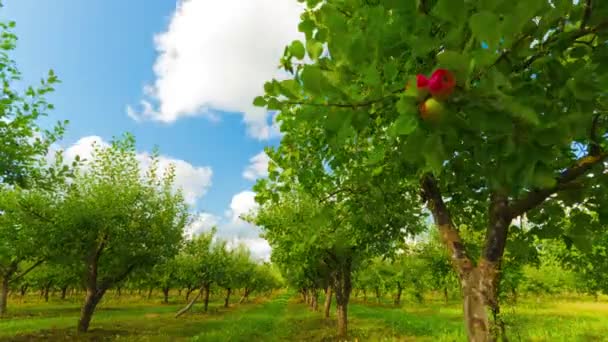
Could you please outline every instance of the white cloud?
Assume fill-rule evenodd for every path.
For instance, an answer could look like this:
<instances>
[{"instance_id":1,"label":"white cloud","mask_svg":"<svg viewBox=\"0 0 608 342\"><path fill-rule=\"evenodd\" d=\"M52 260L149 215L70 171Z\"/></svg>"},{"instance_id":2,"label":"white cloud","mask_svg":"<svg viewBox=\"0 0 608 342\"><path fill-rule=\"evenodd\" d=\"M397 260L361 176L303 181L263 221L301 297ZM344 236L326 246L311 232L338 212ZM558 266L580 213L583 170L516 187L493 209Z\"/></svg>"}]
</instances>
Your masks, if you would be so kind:
<instances>
[{"instance_id":1,"label":"white cloud","mask_svg":"<svg viewBox=\"0 0 608 342\"><path fill-rule=\"evenodd\" d=\"M253 258L259 260L268 261L270 260L271 248L266 240L258 237L259 238L235 238L229 241L229 246L230 248L243 244L248 248Z\"/></svg>"},{"instance_id":2,"label":"white cloud","mask_svg":"<svg viewBox=\"0 0 608 342\"><path fill-rule=\"evenodd\" d=\"M243 172L243 178L250 180L255 180L258 178L268 177L268 166L270 159L268 155L263 151L251 158L250 158L250 163Z\"/></svg>"},{"instance_id":3,"label":"white cloud","mask_svg":"<svg viewBox=\"0 0 608 342\"><path fill-rule=\"evenodd\" d=\"M193 205L206 194L212 183L212 169L208 166L195 166L183 160L160 155L159 158L159 168L164 171L171 165L175 165L175 188L182 189L186 203ZM137 153L137 157L144 170L149 164L151 155L147 152Z\"/></svg>"},{"instance_id":4,"label":"white cloud","mask_svg":"<svg viewBox=\"0 0 608 342\"><path fill-rule=\"evenodd\" d=\"M212 227L217 226L220 221L220 218L212 214L208 213L200 213L193 217L191 222L186 228L186 235L191 236L198 235L202 233L211 229Z\"/></svg>"},{"instance_id":5,"label":"white cloud","mask_svg":"<svg viewBox=\"0 0 608 342\"><path fill-rule=\"evenodd\" d=\"M161 171L166 169L171 165L175 165L175 189L182 189L186 203L190 205L195 205L197 201L205 195L212 183L211 181L213 172L210 166L195 166L183 160L161 155L159 158L159 168ZM88 136L80 139L74 144L65 149L64 156L66 162L71 163L77 155L82 159L90 159L94 149L93 144L102 147L108 147L109 143L105 142L100 136ZM147 170L150 164L150 159L151 155L147 152L138 152L137 157L143 171Z\"/></svg>"},{"instance_id":6,"label":"white cloud","mask_svg":"<svg viewBox=\"0 0 608 342\"><path fill-rule=\"evenodd\" d=\"M144 87L144 96L138 111L129 106L126 113L135 120L149 119L169 123L186 116L209 115L215 111L242 112L250 135L259 139L267 139L278 134L277 126L270 122L268 114L265 110L252 106L253 98L263 93L263 83L275 77L280 77L278 63L286 45L293 40L303 38L297 29L302 6L295 0L226 0L218 1L200 0L179 1L166 31L155 36L155 43L158 56L154 66L155 82Z\"/></svg>"}]
</instances>

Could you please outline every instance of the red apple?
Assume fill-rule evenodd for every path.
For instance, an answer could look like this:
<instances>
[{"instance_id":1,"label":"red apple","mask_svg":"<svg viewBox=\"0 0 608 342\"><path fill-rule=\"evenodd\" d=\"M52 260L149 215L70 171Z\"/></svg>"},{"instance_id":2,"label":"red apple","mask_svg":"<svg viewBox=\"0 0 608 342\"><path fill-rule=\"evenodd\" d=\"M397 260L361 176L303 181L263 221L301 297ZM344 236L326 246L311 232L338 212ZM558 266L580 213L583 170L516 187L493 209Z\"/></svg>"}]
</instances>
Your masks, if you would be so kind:
<instances>
[{"instance_id":1,"label":"red apple","mask_svg":"<svg viewBox=\"0 0 608 342\"><path fill-rule=\"evenodd\" d=\"M448 70L444 69L437 69L432 75L428 82L428 88L430 92L433 97L439 100L444 100L448 98L452 93L456 84L454 75Z\"/></svg>"}]
</instances>

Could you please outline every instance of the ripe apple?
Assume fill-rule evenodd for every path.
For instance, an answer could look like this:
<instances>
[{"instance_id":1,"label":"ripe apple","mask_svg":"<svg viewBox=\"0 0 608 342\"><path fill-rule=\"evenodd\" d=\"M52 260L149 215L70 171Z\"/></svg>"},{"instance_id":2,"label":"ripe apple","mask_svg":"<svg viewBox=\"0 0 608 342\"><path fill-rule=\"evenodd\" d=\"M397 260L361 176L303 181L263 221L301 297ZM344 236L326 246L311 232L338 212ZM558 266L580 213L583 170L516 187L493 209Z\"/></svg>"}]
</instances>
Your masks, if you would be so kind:
<instances>
[{"instance_id":1,"label":"ripe apple","mask_svg":"<svg viewBox=\"0 0 608 342\"><path fill-rule=\"evenodd\" d=\"M412 87L412 80L408 81L406 85L405 90L407 96L416 97L420 101L424 100L428 96L429 92L428 85L429 80L424 75L418 74L416 77L416 87Z\"/></svg>"},{"instance_id":2,"label":"ripe apple","mask_svg":"<svg viewBox=\"0 0 608 342\"><path fill-rule=\"evenodd\" d=\"M444 100L448 98L452 93L456 84L454 75L448 70L444 69L437 69L431 76L428 81L428 88L432 96L436 99L440 100Z\"/></svg>"},{"instance_id":3,"label":"ripe apple","mask_svg":"<svg viewBox=\"0 0 608 342\"><path fill-rule=\"evenodd\" d=\"M429 98L424 102L419 105L419 109L420 111L421 117L424 121L439 122L441 119L445 111L443 104L434 98Z\"/></svg>"}]
</instances>

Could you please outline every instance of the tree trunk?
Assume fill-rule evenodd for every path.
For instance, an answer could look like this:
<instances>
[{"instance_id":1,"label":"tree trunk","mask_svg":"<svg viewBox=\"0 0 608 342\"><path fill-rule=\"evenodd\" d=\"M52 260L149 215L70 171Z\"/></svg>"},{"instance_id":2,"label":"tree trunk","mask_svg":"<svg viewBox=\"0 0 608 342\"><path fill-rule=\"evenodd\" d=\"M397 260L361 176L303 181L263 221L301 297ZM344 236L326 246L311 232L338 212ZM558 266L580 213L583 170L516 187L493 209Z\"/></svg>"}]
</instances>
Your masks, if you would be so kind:
<instances>
[{"instance_id":1,"label":"tree trunk","mask_svg":"<svg viewBox=\"0 0 608 342\"><path fill-rule=\"evenodd\" d=\"M171 290L167 287L165 287L162 289L163 293L163 302L164 304L168 304L169 302L169 290Z\"/></svg>"},{"instance_id":2,"label":"tree trunk","mask_svg":"<svg viewBox=\"0 0 608 342\"><path fill-rule=\"evenodd\" d=\"M186 295L185 300L188 301L190 296L193 291L193 288L192 287L188 287L187 292L186 290Z\"/></svg>"},{"instance_id":3,"label":"tree trunk","mask_svg":"<svg viewBox=\"0 0 608 342\"><path fill-rule=\"evenodd\" d=\"M325 318L329 318L330 316L330 311L332 298L333 294L332 287L330 286L328 286L325 291L324 311L324 316Z\"/></svg>"},{"instance_id":4,"label":"tree trunk","mask_svg":"<svg viewBox=\"0 0 608 342\"><path fill-rule=\"evenodd\" d=\"M443 291L444 296L445 304L448 304L449 300L449 298L447 286L444 286Z\"/></svg>"},{"instance_id":5,"label":"tree trunk","mask_svg":"<svg viewBox=\"0 0 608 342\"><path fill-rule=\"evenodd\" d=\"M206 286L205 284L205 289L204 306L204 312L206 312L208 311L208 307L210 292L210 286L208 283Z\"/></svg>"},{"instance_id":6,"label":"tree trunk","mask_svg":"<svg viewBox=\"0 0 608 342\"><path fill-rule=\"evenodd\" d=\"M97 305L105 293L105 289L97 289L99 290L91 289L87 289L87 292L85 302L81 310L80 318L78 324L78 332L83 333L87 332L94 312Z\"/></svg>"},{"instance_id":7,"label":"tree trunk","mask_svg":"<svg viewBox=\"0 0 608 342\"><path fill-rule=\"evenodd\" d=\"M367 300L367 296L366 289L364 289L362 290L363 294L363 300L366 304Z\"/></svg>"},{"instance_id":8,"label":"tree trunk","mask_svg":"<svg viewBox=\"0 0 608 342\"><path fill-rule=\"evenodd\" d=\"M49 298L49 291L51 284L52 283L47 283L46 285L45 283L44 290L44 296L45 302L48 302Z\"/></svg>"},{"instance_id":9,"label":"tree trunk","mask_svg":"<svg viewBox=\"0 0 608 342\"><path fill-rule=\"evenodd\" d=\"M7 312L7 303L8 299L9 283L10 278L8 275L4 275L1 280L0 289L0 317L5 316Z\"/></svg>"},{"instance_id":10,"label":"tree trunk","mask_svg":"<svg viewBox=\"0 0 608 342\"><path fill-rule=\"evenodd\" d=\"M250 293L250 289L246 288L245 289L244 293L239 302L239 304L242 304L248 297Z\"/></svg>"},{"instance_id":11,"label":"tree trunk","mask_svg":"<svg viewBox=\"0 0 608 342\"><path fill-rule=\"evenodd\" d=\"M191 309L195 302L201 296L204 289L202 286L198 294L187 304L184 308L177 312L175 318L177 318L185 313Z\"/></svg>"},{"instance_id":12,"label":"tree trunk","mask_svg":"<svg viewBox=\"0 0 608 342\"><path fill-rule=\"evenodd\" d=\"M380 289L377 287L375 287L375 292L377 303L380 303Z\"/></svg>"},{"instance_id":13,"label":"tree trunk","mask_svg":"<svg viewBox=\"0 0 608 342\"><path fill-rule=\"evenodd\" d=\"M224 304L224 308L228 308L229 306L229 300L231 293L231 288L227 288L226 291L225 301Z\"/></svg>"},{"instance_id":14,"label":"tree trunk","mask_svg":"<svg viewBox=\"0 0 608 342\"><path fill-rule=\"evenodd\" d=\"M421 180L422 196L433 216L434 222L438 229L443 243L447 247L454 268L458 274L463 295L463 307L466 330L469 342L481 342L494 341L498 334L495 329L490 328L486 306L490 308L493 312L498 313L498 307L497 292L499 280L499 266L505 249L508 231L511 222L515 211L510 208L508 197L496 189L490 195L489 213L485 241L481 257L476 267L469 256L449 211L443 200L437 181L431 174L425 174Z\"/></svg>"},{"instance_id":15,"label":"tree trunk","mask_svg":"<svg viewBox=\"0 0 608 342\"><path fill-rule=\"evenodd\" d=\"M27 292L27 288L28 290L29 285L25 284L26 285L22 285L20 289L20 293L21 297L25 297L25 296Z\"/></svg>"},{"instance_id":16,"label":"tree trunk","mask_svg":"<svg viewBox=\"0 0 608 342\"><path fill-rule=\"evenodd\" d=\"M318 290L316 289L314 289L312 293L311 306L312 310L314 311L318 311Z\"/></svg>"},{"instance_id":17,"label":"tree trunk","mask_svg":"<svg viewBox=\"0 0 608 342\"><path fill-rule=\"evenodd\" d=\"M513 303L516 304L517 304L518 298L517 291L516 287L513 287L511 290Z\"/></svg>"},{"instance_id":18,"label":"tree trunk","mask_svg":"<svg viewBox=\"0 0 608 342\"><path fill-rule=\"evenodd\" d=\"M152 296L153 290L153 288L150 288L147 296L147 299L150 300Z\"/></svg>"},{"instance_id":19,"label":"tree trunk","mask_svg":"<svg viewBox=\"0 0 608 342\"><path fill-rule=\"evenodd\" d=\"M394 304L398 306L400 303L402 292L402 288L400 284L401 283L397 283L397 293L395 299Z\"/></svg>"},{"instance_id":20,"label":"tree trunk","mask_svg":"<svg viewBox=\"0 0 608 342\"><path fill-rule=\"evenodd\" d=\"M119 287L121 286L117 287L117 297L121 297L121 287Z\"/></svg>"},{"instance_id":21,"label":"tree trunk","mask_svg":"<svg viewBox=\"0 0 608 342\"><path fill-rule=\"evenodd\" d=\"M336 298L337 328L338 337L341 339L347 339L348 323L348 304L352 288L351 281L351 260L348 256L332 275L333 285Z\"/></svg>"},{"instance_id":22,"label":"tree trunk","mask_svg":"<svg viewBox=\"0 0 608 342\"><path fill-rule=\"evenodd\" d=\"M63 286L61 289L61 300L65 300L66 298L66 297L68 286Z\"/></svg>"}]
</instances>

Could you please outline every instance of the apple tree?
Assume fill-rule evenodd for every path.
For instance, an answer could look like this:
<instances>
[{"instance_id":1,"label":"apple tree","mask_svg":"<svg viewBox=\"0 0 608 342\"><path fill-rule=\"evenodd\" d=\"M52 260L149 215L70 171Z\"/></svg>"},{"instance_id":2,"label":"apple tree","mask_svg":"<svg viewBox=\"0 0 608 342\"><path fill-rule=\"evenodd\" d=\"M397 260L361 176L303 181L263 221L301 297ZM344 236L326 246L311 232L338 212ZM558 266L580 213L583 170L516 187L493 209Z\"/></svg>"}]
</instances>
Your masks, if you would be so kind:
<instances>
[{"instance_id":1,"label":"apple tree","mask_svg":"<svg viewBox=\"0 0 608 342\"><path fill-rule=\"evenodd\" d=\"M170 167L160 174L157 157L153 156L149 168L142 174L140 164L136 158L135 143L133 136L127 135L121 139L114 140L110 147L94 146L91 159L83 169L77 171L75 177L60 206L60 213L55 220L55 229L61 232L61 250L68 254L66 263L81 271L86 289L86 295L77 329L81 332L86 332L96 307L108 289L120 283L134 271L150 270L154 265L175 255L179 250L183 237L183 231L188 219L187 207L180 192L173 191L174 169Z\"/></svg>"},{"instance_id":2,"label":"apple tree","mask_svg":"<svg viewBox=\"0 0 608 342\"><path fill-rule=\"evenodd\" d=\"M299 26L307 41L293 43L286 48L281 67L293 76L284 80L272 80L265 85L265 95L256 98L253 103L279 112L277 119L284 134L281 148L292 150L291 160L300 159L299 168L282 168L302 176L312 173L310 161L296 155L320 155L334 173L360 173L365 157L367 174L381 177L397 184L405 180L419 182L415 193L430 211L459 279L463 297L465 323L470 341L486 341L495 338L496 331L489 323L487 309L496 308L501 263L513 219L524 215L548 231L547 216L558 217L566 214L562 202L569 189L577 188L585 197L585 205L607 208L605 192L593 187L606 181L600 177L605 166L608 93L608 67L604 61L608 55L608 3L604 1L535 0L529 1L475 0L338 0L334 1L302 0L307 6ZM470 253L458 230L461 224L486 232L477 258ZM368 149L355 148L362 143L370 144Z\"/></svg>"}]
</instances>

